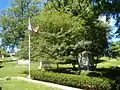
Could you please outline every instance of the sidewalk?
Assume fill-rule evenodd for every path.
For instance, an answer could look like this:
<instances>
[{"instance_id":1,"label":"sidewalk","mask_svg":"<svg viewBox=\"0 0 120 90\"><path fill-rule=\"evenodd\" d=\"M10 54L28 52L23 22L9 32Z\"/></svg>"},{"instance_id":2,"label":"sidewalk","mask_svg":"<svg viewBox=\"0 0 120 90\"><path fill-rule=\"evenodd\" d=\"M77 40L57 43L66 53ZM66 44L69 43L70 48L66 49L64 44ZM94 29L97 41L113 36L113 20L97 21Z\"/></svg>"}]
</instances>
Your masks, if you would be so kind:
<instances>
[{"instance_id":1,"label":"sidewalk","mask_svg":"<svg viewBox=\"0 0 120 90\"><path fill-rule=\"evenodd\" d=\"M33 83L39 84L43 84L51 87L58 88L62 90L83 90L81 89L75 88L61 85L51 83L47 82L39 81L26 78L22 77L12 77L12 79L17 79L27 81Z\"/></svg>"}]
</instances>

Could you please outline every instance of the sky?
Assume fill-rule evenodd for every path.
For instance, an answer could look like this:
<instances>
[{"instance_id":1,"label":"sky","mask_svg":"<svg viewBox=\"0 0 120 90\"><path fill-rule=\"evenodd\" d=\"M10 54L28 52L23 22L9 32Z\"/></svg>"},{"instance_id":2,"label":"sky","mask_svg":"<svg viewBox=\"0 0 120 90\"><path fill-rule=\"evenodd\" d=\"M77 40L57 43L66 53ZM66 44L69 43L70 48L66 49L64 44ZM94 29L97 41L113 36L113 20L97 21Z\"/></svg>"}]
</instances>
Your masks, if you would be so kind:
<instances>
[{"instance_id":1,"label":"sky","mask_svg":"<svg viewBox=\"0 0 120 90\"><path fill-rule=\"evenodd\" d=\"M109 25L110 25L112 30L111 33L112 34L114 34L118 28L118 27L115 26L116 20L112 17L111 17ZM115 34L114 36L110 41L109 39L110 43L112 41L116 41L114 42L119 41L120 41L120 39L115 37ZM105 19L106 21L106 16L102 16L101 18L100 16L100 20L106 23Z\"/></svg>"},{"instance_id":2,"label":"sky","mask_svg":"<svg viewBox=\"0 0 120 90\"><path fill-rule=\"evenodd\" d=\"M10 4L11 0L0 0L0 10L4 9L10 6Z\"/></svg>"},{"instance_id":3,"label":"sky","mask_svg":"<svg viewBox=\"0 0 120 90\"><path fill-rule=\"evenodd\" d=\"M10 1L12 0L1 0L0 3L0 11L5 9L9 7L10 5ZM0 26L0 33L2 29ZM1 44L1 40L2 40L0 37L0 42Z\"/></svg>"}]
</instances>

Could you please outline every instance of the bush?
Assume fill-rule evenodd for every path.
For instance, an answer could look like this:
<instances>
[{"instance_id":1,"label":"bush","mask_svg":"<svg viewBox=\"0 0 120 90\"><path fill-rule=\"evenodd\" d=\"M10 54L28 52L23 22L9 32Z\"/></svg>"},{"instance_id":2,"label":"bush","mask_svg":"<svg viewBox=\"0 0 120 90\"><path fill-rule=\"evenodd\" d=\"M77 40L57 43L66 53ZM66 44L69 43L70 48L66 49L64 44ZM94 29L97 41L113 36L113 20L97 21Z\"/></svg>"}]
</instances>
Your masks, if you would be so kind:
<instances>
[{"instance_id":1,"label":"bush","mask_svg":"<svg viewBox=\"0 0 120 90\"><path fill-rule=\"evenodd\" d=\"M83 89L92 90L112 90L115 86L116 85L114 81L104 78L102 79L103 78L90 77L86 76L74 75L59 73L50 72L42 71L31 71L31 75L32 79L39 80L47 82L50 82L63 85L70 86ZM26 73L28 72L23 72Z\"/></svg>"}]
</instances>

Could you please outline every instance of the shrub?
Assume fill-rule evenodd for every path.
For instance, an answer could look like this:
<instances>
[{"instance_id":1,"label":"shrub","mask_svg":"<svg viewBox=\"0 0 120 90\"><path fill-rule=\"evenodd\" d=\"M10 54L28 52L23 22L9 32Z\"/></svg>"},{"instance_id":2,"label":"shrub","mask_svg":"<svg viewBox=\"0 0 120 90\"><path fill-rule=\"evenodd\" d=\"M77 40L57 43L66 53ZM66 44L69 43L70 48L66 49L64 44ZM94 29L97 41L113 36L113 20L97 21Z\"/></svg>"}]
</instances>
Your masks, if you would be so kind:
<instances>
[{"instance_id":1,"label":"shrub","mask_svg":"<svg viewBox=\"0 0 120 90\"><path fill-rule=\"evenodd\" d=\"M114 81L104 78L102 79L103 78L90 77L86 76L74 75L59 73L50 72L42 71L31 71L31 75L32 79L39 80L47 82L50 82L63 85L70 86L83 89L92 90L112 90L116 84L115 83ZM28 72L23 72L26 73Z\"/></svg>"}]
</instances>

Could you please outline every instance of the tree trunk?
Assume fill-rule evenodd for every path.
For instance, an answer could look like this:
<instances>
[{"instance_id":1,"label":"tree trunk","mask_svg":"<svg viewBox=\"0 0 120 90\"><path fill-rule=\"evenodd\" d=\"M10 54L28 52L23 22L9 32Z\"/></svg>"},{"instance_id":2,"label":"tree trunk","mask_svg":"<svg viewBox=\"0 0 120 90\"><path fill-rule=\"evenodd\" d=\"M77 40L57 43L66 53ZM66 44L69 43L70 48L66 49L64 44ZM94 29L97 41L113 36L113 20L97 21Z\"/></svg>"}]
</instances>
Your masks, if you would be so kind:
<instances>
[{"instance_id":1,"label":"tree trunk","mask_svg":"<svg viewBox=\"0 0 120 90\"><path fill-rule=\"evenodd\" d=\"M74 71L75 69L75 63L72 63L73 69Z\"/></svg>"},{"instance_id":2,"label":"tree trunk","mask_svg":"<svg viewBox=\"0 0 120 90\"><path fill-rule=\"evenodd\" d=\"M56 66L57 64L57 69L59 69L59 64L57 62Z\"/></svg>"}]
</instances>

